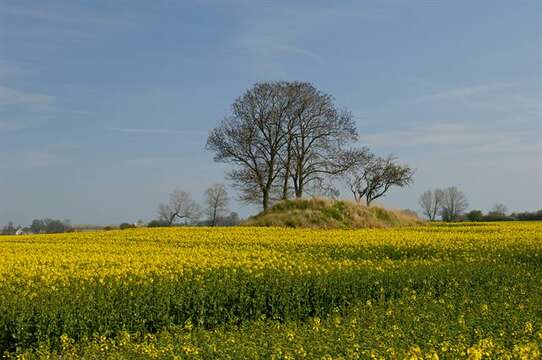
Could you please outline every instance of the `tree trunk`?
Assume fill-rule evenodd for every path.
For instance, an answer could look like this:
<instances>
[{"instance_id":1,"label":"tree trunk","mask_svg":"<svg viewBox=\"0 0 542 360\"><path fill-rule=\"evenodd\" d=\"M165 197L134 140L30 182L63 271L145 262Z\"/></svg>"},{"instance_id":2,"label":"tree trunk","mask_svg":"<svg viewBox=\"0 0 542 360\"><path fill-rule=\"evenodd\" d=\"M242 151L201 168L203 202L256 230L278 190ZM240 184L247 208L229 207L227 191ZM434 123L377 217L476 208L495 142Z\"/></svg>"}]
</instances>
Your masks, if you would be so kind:
<instances>
[{"instance_id":1,"label":"tree trunk","mask_svg":"<svg viewBox=\"0 0 542 360\"><path fill-rule=\"evenodd\" d=\"M303 184L305 179L303 165L305 157L302 153L297 160L296 168L297 176L297 185L295 191L296 198L298 199L302 198L303 192ZM304 147L304 140L302 137L302 147Z\"/></svg>"},{"instance_id":2,"label":"tree trunk","mask_svg":"<svg viewBox=\"0 0 542 360\"><path fill-rule=\"evenodd\" d=\"M263 191L263 199L262 203L263 209L264 211L268 209L269 201L269 192L267 189Z\"/></svg>"},{"instance_id":3,"label":"tree trunk","mask_svg":"<svg viewBox=\"0 0 542 360\"><path fill-rule=\"evenodd\" d=\"M301 199L303 194L303 184L301 179L296 189L296 194L295 194L297 199Z\"/></svg>"},{"instance_id":4,"label":"tree trunk","mask_svg":"<svg viewBox=\"0 0 542 360\"><path fill-rule=\"evenodd\" d=\"M211 227L212 226L214 227L216 224L216 219L217 209L216 205L213 210L212 223Z\"/></svg>"},{"instance_id":5,"label":"tree trunk","mask_svg":"<svg viewBox=\"0 0 542 360\"><path fill-rule=\"evenodd\" d=\"M287 185L288 181L287 178L285 178L283 186L283 189L282 200L287 200L288 198L288 189Z\"/></svg>"},{"instance_id":6,"label":"tree trunk","mask_svg":"<svg viewBox=\"0 0 542 360\"><path fill-rule=\"evenodd\" d=\"M363 197L359 196L354 192L353 194L354 196L355 202L359 204L361 203L362 198Z\"/></svg>"},{"instance_id":7,"label":"tree trunk","mask_svg":"<svg viewBox=\"0 0 542 360\"><path fill-rule=\"evenodd\" d=\"M287 148L287 156L285 166L285 170L283 186L282 200L287 200L288 198L288 186L290 174L291 153L291 138L289 138Z\"/></svg>"},{"instance_id":8,"label":"tree trunk","mask_svg":"<svg viewBox=\"0 0 542 360\"><path fill-rule=\"evenodd\" d=\"M289 170L287 169L285 173L284 179L283 186L282 200L287 200L288 198L288 186L289 174Z\"/></svg>"}]
</instances>

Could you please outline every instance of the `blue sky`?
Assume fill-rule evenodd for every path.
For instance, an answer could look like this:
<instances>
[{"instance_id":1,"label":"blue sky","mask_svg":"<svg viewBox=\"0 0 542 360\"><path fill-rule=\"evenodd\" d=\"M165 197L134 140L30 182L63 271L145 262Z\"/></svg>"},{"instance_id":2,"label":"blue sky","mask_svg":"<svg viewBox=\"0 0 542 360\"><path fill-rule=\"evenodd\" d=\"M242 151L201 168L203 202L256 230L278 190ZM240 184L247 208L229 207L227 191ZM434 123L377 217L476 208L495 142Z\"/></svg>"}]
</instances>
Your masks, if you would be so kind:
<instances>
[{"instance_id":1,"label":"blue sky","mask_svg":"<svg viewBox=\"0 0 542 360\"><path fill-rule=\"evenodd\" d=\"M505 203L511 211L542 209L542 1L422 1L400 0L359 1L258 1L215 0L185 1L0 1L0 222L26 223L37 217L69 218L76 223L114 223L154 218L157 206L173 189L185 189L200 201L208 184L223 182L224 166L212 162L212 155L203 149L208 131L227 115L232 101L255 82L267 80L309 80L354 113L360 133L360 145L368 145L380 154L394 153L417 170L415 184L407 189L393 190L382 202L391 207L417 209L417 197L428 188L456 185L466 193L472 208L487 209L497 202ZM231 207L245 216L256 209L234 202Z\"/></svg>"}]
</instances>

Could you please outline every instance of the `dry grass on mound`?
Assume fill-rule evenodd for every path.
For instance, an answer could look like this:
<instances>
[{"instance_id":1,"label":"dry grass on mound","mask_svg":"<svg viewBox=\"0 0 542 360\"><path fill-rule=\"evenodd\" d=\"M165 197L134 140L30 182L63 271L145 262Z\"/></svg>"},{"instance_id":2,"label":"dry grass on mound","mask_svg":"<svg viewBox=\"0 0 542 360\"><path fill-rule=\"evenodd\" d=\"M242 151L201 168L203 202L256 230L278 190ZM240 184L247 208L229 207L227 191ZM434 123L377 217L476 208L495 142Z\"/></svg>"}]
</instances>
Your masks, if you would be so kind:
<instances>
[{"instance_id":1,"label":"dry grass on mound","mask_svg":"<svg viewBox=\"0 0 542 360\"><path fill-rule=\"evenodd\" d=\"M417 225L423 222L415 214L401 210L392 210L377 206L365 206L349 201L339 201L317 198L289 200L279 202L267 210L249 219L243 224L249 226L270 226L304 228L323 228L327 229L342 228L379 228Z\"/></svg>"}]
</instances>

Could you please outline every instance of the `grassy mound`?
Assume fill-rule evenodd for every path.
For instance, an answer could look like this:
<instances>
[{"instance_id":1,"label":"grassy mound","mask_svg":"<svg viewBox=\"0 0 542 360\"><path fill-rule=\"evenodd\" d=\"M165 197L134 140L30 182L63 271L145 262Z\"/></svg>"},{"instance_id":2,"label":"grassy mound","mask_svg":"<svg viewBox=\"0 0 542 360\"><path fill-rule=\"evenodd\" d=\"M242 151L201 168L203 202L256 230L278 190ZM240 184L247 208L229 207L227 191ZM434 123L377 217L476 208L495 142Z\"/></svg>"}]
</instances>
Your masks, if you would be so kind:
<instances>
[{"instance_id":1,"label":"grassy mound","mask_svg":"<svg viewBox=\"0 0 542 360\"><path fill-rule=\"evenodd\" d=\"M302 199L281 201L265 211L248 219L244 224L248 226L270 226L304 228L324 228L328 229L337 228L379 228L414 225L421 223L420 219L410 212L398 210L391 210L376 206L367 207L354 202L312 198L310 199Z\"/></svg>"}]
</instances>

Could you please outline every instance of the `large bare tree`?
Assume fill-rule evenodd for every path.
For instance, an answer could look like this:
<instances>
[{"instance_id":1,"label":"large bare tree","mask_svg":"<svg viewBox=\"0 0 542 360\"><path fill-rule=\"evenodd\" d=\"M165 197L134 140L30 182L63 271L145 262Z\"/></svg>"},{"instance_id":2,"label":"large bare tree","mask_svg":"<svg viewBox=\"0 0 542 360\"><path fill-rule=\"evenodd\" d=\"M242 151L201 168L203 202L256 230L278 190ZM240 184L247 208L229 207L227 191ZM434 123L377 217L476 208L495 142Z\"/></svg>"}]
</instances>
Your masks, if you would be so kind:
<instances>
[{"instance_id":1,"label":"large bare tree","mask_svg":"<svg viewBox=\"0 0 542 360\"><path fill-rule=\"evenodd\" d=\"M367 206L368 206L375 200L385 195L392 186L403 187L412 183L414 172L409 166L398 164L395 156L391 155L386 158L379 157L370 152L368 148L362 148L357 155L358 160L356 162L343 177L351 191L356 201L361 202L364 198Z\"/></svg>"},{"instance_id":2,"label":"large bare tree","mask_svg":"<svg viewBox=\"0 0 542 360\"><path fill-rule=\"evenodd\" d=\"M443 221L456 221L461 215L468 207L468 202L466 197L464 193L455 186L452 186L442 190L442 196L441 215Z\"/></svg>"},{"instance_id":3,"label":"large bare tree","mask_svg":"<svg viewBox=\"0 0 542 360\"><path fill-rule=\"evenodd\" d=\"M159 220L170 226L174 224L178 220L183 220L186 222L194 222L198 220L201 214L200 208L191 198L189 194L183 191L177 190L170 194L170 197L168 203L163 203L159 204L158 209Z\"/></svg>"},{"instance_id":4,"label":"large bare tree","mask_svg":"<svg viewBox=\"0 0 542 360\"><path fill-rule=\"evenodd\" d=\"M434 221L436 218L441 208L443 199L443 191L439 189L433 190L428 190L423 193L422 194L419 199L419 204L424 214L429 220Z\"/></svg>"},{"instance_id":5,"label":"large bare tree","mask_svg":"<svg viewBox=\"0 0 542 360\"><path fill-rule=\"evenodd\" d=\"M282 170L280 155L286 141L287 135L284 125L285 120L291 107L292 98L285 95L289 83L283 82L261 83L257 84L234 102L231 116L227 117L219 126L210 132L207 142L207 148L215 153L215 161L233 164L235 168L229 173L229 178L234 181L234 185L241 193L241 199L247 202L261 202L264 209L268 208L272 191Z\"/></svg>"},{"instance_id":6,"label":"large bare tree","mask_svg":"<svg viewBox=\"0 0 542 360\"><path fill-rule=\"evenodd\" d=\"M358 138L354 122L350 113L337 110L332 97L321 92L309 83L295 82L272 82L256 84L233 103L231 115L209 134L206 147L215 153L215 161L229 163L235 166L228 174L228 178L233 181L233 187L240 191L240 198L247 202L259 202L266 210L272 200L288 198L292 193L301 198L310 183L322 182L323 176L337 174L348 169L348 164L344 162L343 147Z\"/></svg>"},{"instance_id":7,"label":"large bare tree","mask_svg":"<svg viewBox=\"0 0 542 360\"><path fill-rule=\"evenodd\" d=\"M307 186L314 182L321 183L326 175L336 175L347 170L352 164L342 161L346 158L342 155L345 147L356 140L358 136L354 120L350 112L337 109L332 96L322 92L309 83L293 83L291 94L295 96L294 105L290 113L289 134L287 145L289 160L284 166L292 181L294 193L297 198L301 198Z\"/></svg>"},{"instance_id":8,"label":"large bare tree","mask_svg":"<svg viewBox=\"0 0 542 360\"><path fill-rule=\"evenodd\" d=\"M217 226L217 220L227 211L227 207L229 199L225 186L222 184L214 184L205 191L206 202L209 219L209 225L213 226Z\"/></svg>"}]
</instances>

